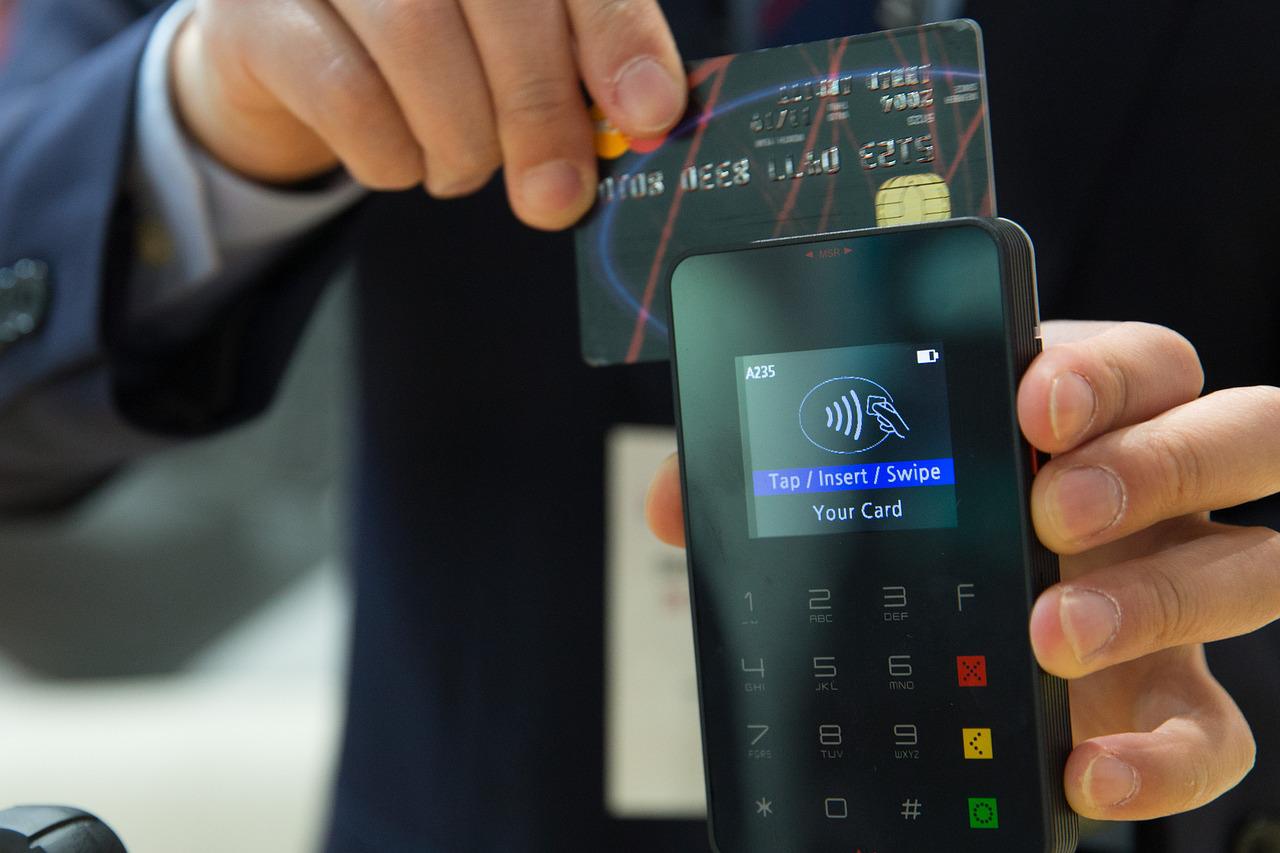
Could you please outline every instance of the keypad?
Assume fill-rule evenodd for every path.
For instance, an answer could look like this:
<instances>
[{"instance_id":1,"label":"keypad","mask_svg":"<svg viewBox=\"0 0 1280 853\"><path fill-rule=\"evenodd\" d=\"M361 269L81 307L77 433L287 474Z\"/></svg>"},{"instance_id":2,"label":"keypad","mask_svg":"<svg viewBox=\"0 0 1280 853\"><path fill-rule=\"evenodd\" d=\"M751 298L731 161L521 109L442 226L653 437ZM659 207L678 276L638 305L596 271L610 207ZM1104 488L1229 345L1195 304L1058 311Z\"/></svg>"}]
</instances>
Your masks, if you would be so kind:
<instances>
[{"instance_id":1,"label":"keypad","mask_svg":"<svg viewBox=\"0 0 1280 853\"><path fill-rule=\"evenodd\" d=\"M807 583L800 577L740 585L726 635L723 678L704 678L703 693L714 721L718 707L733 708L741 720L729 736L721 726L708 731L710 750L734 750L743 761L712 761L712 767L736 767L736 771L711 780L718 825L745 822L738 845L725 847L727 853L774 851L898 853L936 849L937 833L949 833L948 850L982 850L1025 809L1027 821L1038 821L1036 750L1030 688L1031 668L1020 616L1012 623L991 618L998 607L1016 604L1017 590L986 590L981 582L938 575L904 579L845 576L840 584ZM709 690L720 691L719 701L709 701ZM725 808L730 791L738 803Z\"/></svg>"}]
</instances>

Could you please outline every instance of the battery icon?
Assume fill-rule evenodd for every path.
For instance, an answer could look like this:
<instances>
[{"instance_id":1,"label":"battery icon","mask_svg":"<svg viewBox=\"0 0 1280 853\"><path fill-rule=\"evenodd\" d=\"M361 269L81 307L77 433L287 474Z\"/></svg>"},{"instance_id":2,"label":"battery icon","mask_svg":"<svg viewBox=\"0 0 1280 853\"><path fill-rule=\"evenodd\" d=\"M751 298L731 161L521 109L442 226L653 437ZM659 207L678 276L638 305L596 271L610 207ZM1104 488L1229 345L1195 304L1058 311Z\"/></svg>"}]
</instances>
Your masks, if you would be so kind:
<instances>
[{"instance_id":1,"label":"battery icon","mask_svg":"<svg viewBox=\"0 0 1280 853\"><path fill-rule=\"evenodd\" d=\"M940 354L937 350L931 349L923 349L916 352L918 364L931 364L936 362L940 359Z\"/></svg>"}]
</instances>

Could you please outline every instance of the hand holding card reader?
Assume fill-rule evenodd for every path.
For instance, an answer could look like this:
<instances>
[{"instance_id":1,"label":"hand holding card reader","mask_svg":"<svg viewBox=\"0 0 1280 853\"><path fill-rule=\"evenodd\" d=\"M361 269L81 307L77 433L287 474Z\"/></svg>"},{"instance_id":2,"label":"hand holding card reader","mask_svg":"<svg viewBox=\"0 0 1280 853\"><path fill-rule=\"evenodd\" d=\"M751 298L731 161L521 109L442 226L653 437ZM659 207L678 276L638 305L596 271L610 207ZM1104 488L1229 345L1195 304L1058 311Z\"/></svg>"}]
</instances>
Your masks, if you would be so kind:
<instances>
[{"instance_id":1,"label":"hand holding card reader","mask_svg":"<svg viewBox=\"0 0 1280 853\"><path fill-rule=\"evenodd\" d=\"M1018 379L1039 349L1032 248L1023 230L1005 220L958 219L944 223L769 242L685 257L671 278L673 360L712 844L719 853L911 853L930 851L1065 851L1075 849L1076 822L1063 797L1061 775L1071 742L1065 684L1039 670L1026 637L1029 611L1038 593L1057 580L1057 560L1036 541L1027 510L1034 458L1018 427L1014 402Z\"/></svg>"}]
</instances>

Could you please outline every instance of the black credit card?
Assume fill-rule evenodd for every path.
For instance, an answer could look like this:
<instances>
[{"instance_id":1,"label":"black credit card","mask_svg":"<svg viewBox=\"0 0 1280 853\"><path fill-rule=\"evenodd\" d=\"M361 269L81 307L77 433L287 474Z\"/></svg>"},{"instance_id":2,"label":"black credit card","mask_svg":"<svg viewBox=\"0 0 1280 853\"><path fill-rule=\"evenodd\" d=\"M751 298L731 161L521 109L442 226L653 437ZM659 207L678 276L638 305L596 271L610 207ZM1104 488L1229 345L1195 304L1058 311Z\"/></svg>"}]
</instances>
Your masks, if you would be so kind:
<instances>
[{"instance_id":1,"label":"black credit card","mask_svg":"<svg viewBox=\"0 0 1280 853\"><path fill-rule=\"evenodd\" d=\"M667 359L666 282L672 261L688 251L740 242L995 213L981 35L975 22L961 20L715 58L689 64L690 106L687 116L664 140L628 140L595 111L601 177L597 205L576 230L582 357L593 366Z\"/></svg>"}]
</instances>

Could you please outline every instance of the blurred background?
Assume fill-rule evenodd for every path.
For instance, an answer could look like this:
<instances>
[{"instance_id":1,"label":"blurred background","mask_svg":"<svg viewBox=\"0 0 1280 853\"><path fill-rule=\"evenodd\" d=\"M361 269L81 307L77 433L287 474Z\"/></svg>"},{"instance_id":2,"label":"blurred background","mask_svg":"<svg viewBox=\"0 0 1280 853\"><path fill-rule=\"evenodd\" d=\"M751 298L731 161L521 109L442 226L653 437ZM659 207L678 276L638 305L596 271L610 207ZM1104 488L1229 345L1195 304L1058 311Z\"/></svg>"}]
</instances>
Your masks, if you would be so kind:
<instances>
[{"instance_id":1,"label":"blurred background","mask_svg":"<svg viewBox=\"0 0 1280 853\"><path fill-rule=\"evenodd\" d=\"M324 826L340 728L349 601L341 558L344 502L342 476L349 388L348 281L329 289L270 414L246 427L150 458L63 515L0 522L0 807L34 802L78 805L100 815L120 834L131 853L226 853L228 824L235 820L238 851L284 853L314 850Z\"/></svg>"},{"instance_id":2,"label":"blurred background","mask_svg":"<svg viewBox=\"0 0 1280 853\"><path fill-rule=\"evenodd\" d=\"M133 852L226 853L226 829L234 816L239 851L313 851L323 830L341 723L349 597L340 556L344 501L340 474L345 440L350 358L346 320L349 283L330 288L270 414L247 427L156 456L117 478L86 501L60 516L0 521L0 806L27 803L76 804L105 817ZM0 59L6 54L10 0L0 0Z\"/></svg>"}]
</instances>

